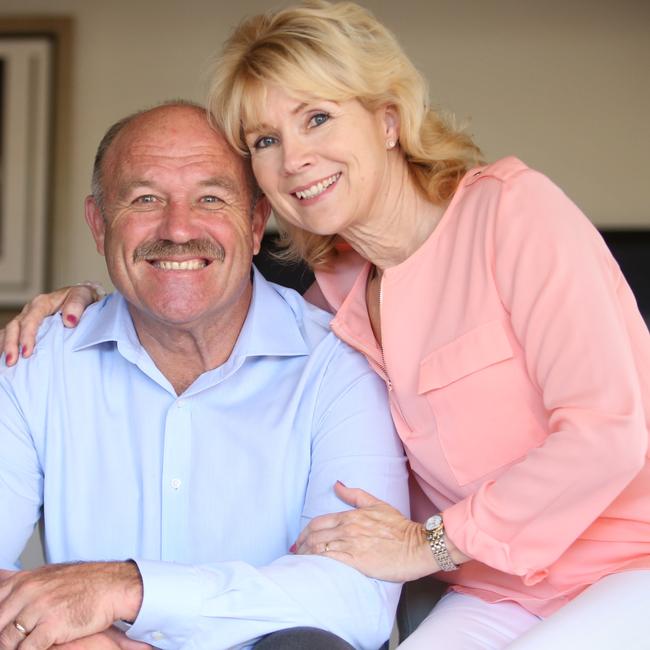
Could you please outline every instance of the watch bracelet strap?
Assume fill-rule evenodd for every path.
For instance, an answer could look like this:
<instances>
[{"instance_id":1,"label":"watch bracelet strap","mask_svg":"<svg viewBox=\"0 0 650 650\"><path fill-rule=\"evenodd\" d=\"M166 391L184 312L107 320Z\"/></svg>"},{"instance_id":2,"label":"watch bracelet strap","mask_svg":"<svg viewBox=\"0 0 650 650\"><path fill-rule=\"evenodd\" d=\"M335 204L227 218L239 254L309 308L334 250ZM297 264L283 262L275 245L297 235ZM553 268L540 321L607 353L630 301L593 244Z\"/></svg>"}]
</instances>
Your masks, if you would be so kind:
<instances>
[{"instance_id":1,"label":"watch bracelet strap","mask_svg":"<svg viewBox=\"0 0 650 650\"><path fill-rule=\"evenodd\" d=\"M441 524L441 526L432 531L425 530L426 537L432 552L433 556L441 570L446 572L458 569L458 567L453 561L447 548L444 536L444 528Z\"/></svg>"}]
</instances>

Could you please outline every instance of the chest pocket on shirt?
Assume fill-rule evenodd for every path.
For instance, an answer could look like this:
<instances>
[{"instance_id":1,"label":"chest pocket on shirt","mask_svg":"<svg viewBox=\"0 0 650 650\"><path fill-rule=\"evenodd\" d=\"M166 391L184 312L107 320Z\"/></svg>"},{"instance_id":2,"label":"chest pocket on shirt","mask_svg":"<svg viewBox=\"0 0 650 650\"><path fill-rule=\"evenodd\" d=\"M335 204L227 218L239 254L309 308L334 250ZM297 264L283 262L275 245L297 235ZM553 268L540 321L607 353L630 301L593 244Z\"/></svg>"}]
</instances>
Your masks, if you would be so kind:
<instances>
[{"instance_id":1,"label":"chest pocket on shirt","mask_svg":"<svg viewBox=\"0 0 650 650\"><path fill-rule=\"evenodd\" d=\"M545 429L530 407L534 392L525 370L514 356L512 347L501 321L491 321L473 329L446 345L430 353L420 364L418 393L426 397L433 411L440 443L447 462L460 485L471 483L520 458L545 439Z\"/></svg>"}]
</instances>

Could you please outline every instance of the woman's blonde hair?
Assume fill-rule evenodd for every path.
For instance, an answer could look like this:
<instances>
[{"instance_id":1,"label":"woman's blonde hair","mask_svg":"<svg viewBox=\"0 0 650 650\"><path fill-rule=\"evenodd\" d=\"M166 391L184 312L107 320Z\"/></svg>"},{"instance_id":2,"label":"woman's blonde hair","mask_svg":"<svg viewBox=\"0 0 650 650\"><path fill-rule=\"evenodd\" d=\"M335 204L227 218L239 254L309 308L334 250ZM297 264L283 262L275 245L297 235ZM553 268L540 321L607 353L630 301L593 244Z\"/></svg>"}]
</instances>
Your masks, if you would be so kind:
<instances>
[{"instance_id":1,"label":"woman's blonde hair","mask_svg":"<svg viewBox=\"0 0 650 650\"><path fill-rule=\"evenodd\" d=\"M245 127L260 122L259 113L266 85L277 85L300 98L309 97L340 101L356 99L371 112L385 105L395 106L400 116L399 143L416 183L433 203L441 204L451 198L464 172L481 161L481 152L468 135L460 131L429 107L427 84L401 48L394 35L367 10L352 2L331 3L324 0L308 0L289 8L255 16L242 22L226 42L220 58L216 65L208 101L208 107L216 124L233 146L245 155L249 154L244 138ZM315 235L284 221L281 214L277 216L286 249L286 259L303 259L313 267L325 266L336 257L337 236Z\"/></svg>"}]
</instances>

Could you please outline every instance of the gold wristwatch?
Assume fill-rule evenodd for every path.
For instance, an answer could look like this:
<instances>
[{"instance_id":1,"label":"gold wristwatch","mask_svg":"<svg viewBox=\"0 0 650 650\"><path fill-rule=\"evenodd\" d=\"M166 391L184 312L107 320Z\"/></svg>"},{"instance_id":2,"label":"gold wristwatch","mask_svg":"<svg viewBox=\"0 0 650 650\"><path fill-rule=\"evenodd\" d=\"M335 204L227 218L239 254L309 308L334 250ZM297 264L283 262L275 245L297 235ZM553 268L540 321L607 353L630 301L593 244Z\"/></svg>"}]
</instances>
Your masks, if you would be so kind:
<instances>
[{"instance_id":1,"label":"gold wristwatch","mask_svg":"<svg viewBox=\"0 0 650 650\"><path fill-rule=\"evenodd\" d=\"M428 518L424 525L424 532L434 557L441 570L446 571L451 571L455 570L459 567L453 562L446 545L444 533L444 525L442 517L439 513Z\"/></svg>"}]
</instances>

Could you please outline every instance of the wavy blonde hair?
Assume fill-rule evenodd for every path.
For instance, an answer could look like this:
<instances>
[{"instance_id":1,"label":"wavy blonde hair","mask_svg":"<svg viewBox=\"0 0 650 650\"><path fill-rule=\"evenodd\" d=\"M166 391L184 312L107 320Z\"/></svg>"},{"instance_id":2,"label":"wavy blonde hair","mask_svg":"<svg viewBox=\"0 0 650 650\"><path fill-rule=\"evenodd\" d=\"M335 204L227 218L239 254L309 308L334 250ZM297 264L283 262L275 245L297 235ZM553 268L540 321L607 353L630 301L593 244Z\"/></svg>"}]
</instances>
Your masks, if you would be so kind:
<instances>
[{"instance_id":1,"label":"wavy blonde hair","mask_svg":"<svg viewBox=\"0 0 650 650\"><path fill-rule=\"evenodd\" d=\"M427 83L403 51L394 35L367 10L352 2L328 2L324 0L308 0L292 7L255 16L242 22L226 42L215 68L208 100L208 107L215 123L232 145L244 155L250 155L243 136L247 126L259 123L266 85L276 85L301 98L307 97L341 101L356 99L370 112L390 104L397 109L400 119L400 146L415 182L433 203L442 204L453 195L461 178L469 168L481 162L481 153L470 137L429 106ZM285 249L284 259L302 259L315 268L329 265L336 256L337 236L316 235L288 223L276 213Z\"/></svg>"}]
</instances>

